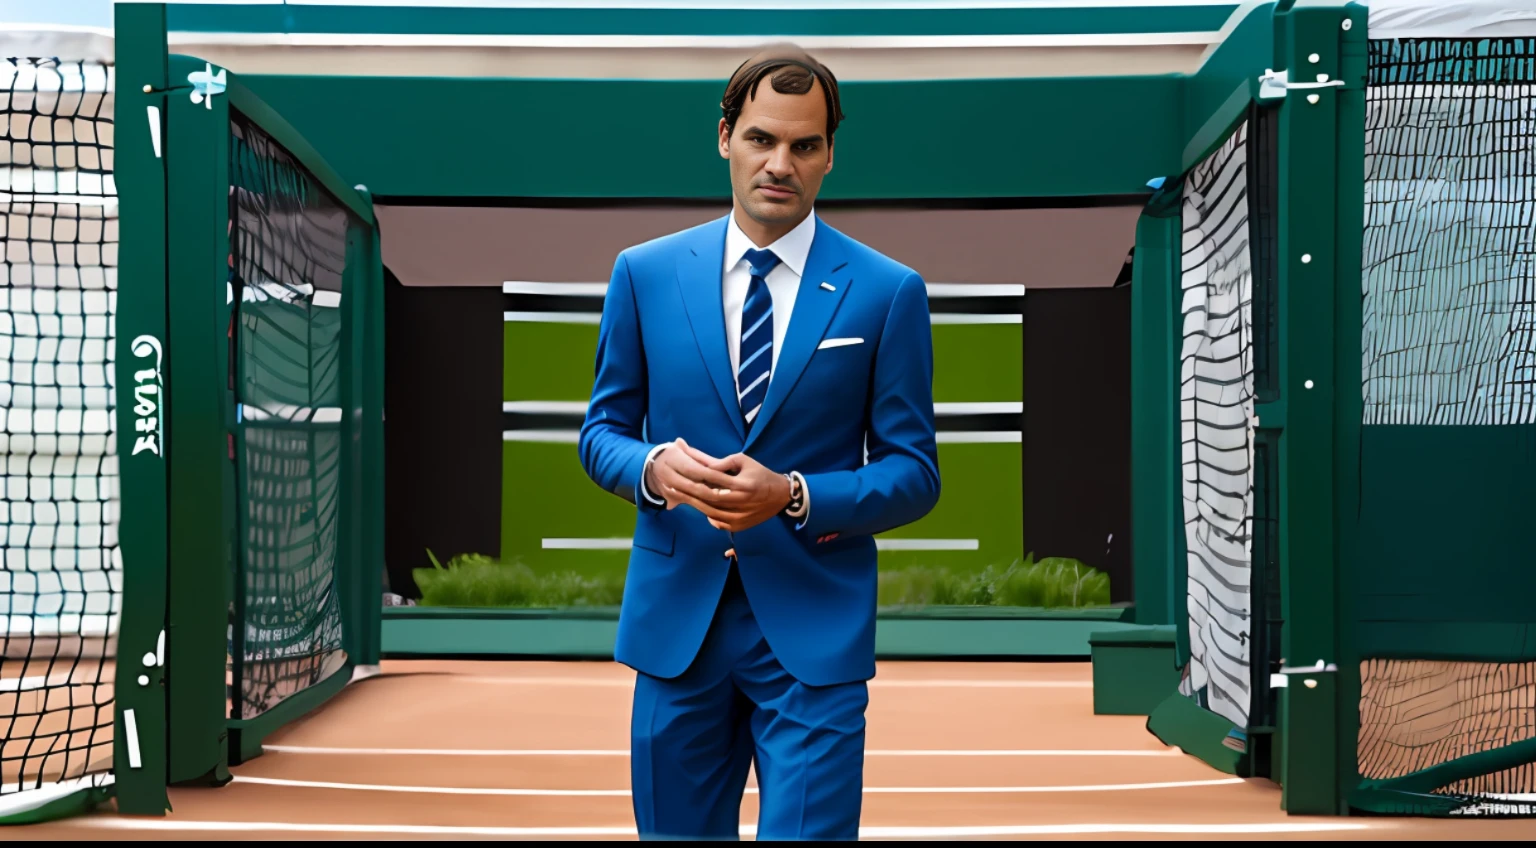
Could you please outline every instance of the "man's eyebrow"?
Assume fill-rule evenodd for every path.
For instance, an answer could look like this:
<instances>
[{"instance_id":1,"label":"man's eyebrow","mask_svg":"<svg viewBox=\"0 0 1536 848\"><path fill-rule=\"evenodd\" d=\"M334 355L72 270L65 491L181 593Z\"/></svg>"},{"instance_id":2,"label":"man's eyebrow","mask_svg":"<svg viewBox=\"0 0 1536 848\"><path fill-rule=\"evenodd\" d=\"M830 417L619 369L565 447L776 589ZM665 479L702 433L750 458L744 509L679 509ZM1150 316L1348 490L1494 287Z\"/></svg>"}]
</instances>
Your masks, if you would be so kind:
<instances>
[{"instance_id":1,"label":"man's eyebrow","mask_svg":"<svg viewBox=\"0 0 1536 848\"><path fill-rule=\"evenodd\" d=\"M743 133L743 135L755 135L762 136L770 140L777 140L776 135L756 126L749 126ZM794 143L798 144L805 143L822 143L824 140L824 135L820 133L815 134L796 139Z\"/></svg>"}]
</instances>

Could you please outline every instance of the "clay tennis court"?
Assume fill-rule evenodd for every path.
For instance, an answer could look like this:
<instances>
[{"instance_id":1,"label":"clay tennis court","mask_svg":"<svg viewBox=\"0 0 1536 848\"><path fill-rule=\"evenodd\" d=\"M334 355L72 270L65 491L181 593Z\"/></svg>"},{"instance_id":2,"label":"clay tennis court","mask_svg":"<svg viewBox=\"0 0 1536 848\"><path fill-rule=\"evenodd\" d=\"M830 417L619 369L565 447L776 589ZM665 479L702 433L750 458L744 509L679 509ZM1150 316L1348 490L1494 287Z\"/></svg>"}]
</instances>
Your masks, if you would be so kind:
<instances>
[{"instance_id":1,"label":"clay tennis court","mask_svg":"<svg viewBox=\"0 0 1536 848\"><path fill-rule=\"evenodd\" d=\"M267 755L234 769L235 783L218 789L172 789L174 812L162 819L120 817L111 811L7 833L13 839L635 839L628 790L628 715L633 672L612 663L385 662L380 675L359 681L320 710L270 739ZM1512 839L1530 835L1530 822L1289 817L1280 810L1280 789L1268 781L1234 779L1158 743L1138 717L1093 716L1090 665L1086 663L885 663L871 684L863 838L1352 839ZM757 803L750 784L742 809L743 837L750 838Z\"/></svg>"}]
</instances>

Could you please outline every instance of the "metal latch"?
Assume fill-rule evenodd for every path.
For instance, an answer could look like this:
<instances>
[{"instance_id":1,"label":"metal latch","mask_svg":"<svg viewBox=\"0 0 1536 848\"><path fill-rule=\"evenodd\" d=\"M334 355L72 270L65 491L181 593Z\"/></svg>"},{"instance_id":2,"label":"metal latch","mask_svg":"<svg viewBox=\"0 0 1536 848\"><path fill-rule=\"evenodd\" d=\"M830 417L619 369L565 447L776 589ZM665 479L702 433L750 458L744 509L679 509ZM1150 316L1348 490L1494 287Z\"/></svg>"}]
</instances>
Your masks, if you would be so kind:
<instances>
[{"instance_id":1,"label":"metal latch","mask_svg":"<svg viewBox=\"0 0 1536 848\"><path fill-rule=\"evenodd\" d=\"M1267 69L1259 78L1258 98L1262 100L1283 98L1291 89L1314 89L1337 86L1341 88L1345 84L1343 80L1330 80L1326 74L1318 74L1317 82L1290 82L1287 70L1276 71Z\"/></svg>"},{"instance_id":2,"label":"metal latch","mask_svg":"<svg viewBox=\"0 0 1536 848\"><path fill-rule=\"evenodd\" d=\"M205 103L205 108L212 109L211 98L224 92L227 86L227 75L225 69L220 69L216 75L210 63L205 63L205 70L192 72L187 77L193 88L190 98L193 104Z\"/></svg>"},{"instance_id":3,"label":"metal latch","mask_svg":"<svg viewBox=\"0 0 1536 848\"><path fill-rule=\"evenodd\" d=\"M1289 675L1296 674L1304 674L1308 675L1330 673L1336 673L1338 669L1336 663L1326 663L1320 658L1314 666L1282 666L1278 673L1271 674L1270 685L1271 689L1288 688L1289 684ZM1315 679L1308 678L1303 680L1303 684L1308 688L1314 688L1317 684Z\"/></svg>"}]
</instances>

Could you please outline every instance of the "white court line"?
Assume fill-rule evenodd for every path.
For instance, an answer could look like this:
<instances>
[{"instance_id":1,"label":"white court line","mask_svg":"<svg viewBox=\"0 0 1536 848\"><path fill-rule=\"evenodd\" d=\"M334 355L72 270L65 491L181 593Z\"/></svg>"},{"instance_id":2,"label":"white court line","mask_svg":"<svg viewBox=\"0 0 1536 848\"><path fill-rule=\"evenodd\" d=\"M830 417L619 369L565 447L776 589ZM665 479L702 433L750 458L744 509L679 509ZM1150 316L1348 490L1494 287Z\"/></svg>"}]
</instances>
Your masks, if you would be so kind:
<instances>
[{"instance_id":1,"label":"white court line","mask_svg":"<svg viewBox=\"0 0 1536 848\"><path fill-rule=\"evenodd\" d=\"M233 782L277 787L416 794L539 797L630 797L629 789L569 789L413 786L386 784L364 784L234 775ZM936 794L1031 794L1135 791L1207 787L1245 784L1244 778L1232 777L1222 779L1120 784L1095 784L1060 786L862 787L865 794L931 795ZM757 794L757 787L746 787L746 794Z\"/></svg>"},{"instance_id":2,"label":"white court line","mask_svg":"<svg viewBox=\"0 0 1536 848\"><path fill-rule=\"evenodd\" d=\"M71 821L74 825L109 830L187 832L274 832L456 836L555 837L632 837L637 835L634 827L527 827L461 826L198 821L96 816ZM943 839L965 837L1100 834L1283 834L1340 832L1392 828L1395 824L1346 822L1278 822L1226 824L1106 824L1086 823L1034 825L924 827L860 827L861 839ZM741 825L741 836L756 836L756 825Z\"/></svg>"},{"instance_id":3,"label":"white court line","mask_svg":"<svg viewBox=\"0 0 1536 848\"><path fill-rule=\"evenodd\" d=\"M968 680L881 680L877 678L867 682L870 688L904 689L928 688L936 686L953 688L1044 689L1092 689L1092 681ZM452 681L499 685L552 685L633 688L634 680L627 678L508 677L453 675Z\"/></svg>"},{"instance_id":4,"label":"white court line","mask_svg":"<svg viewBox=\"0 0 1536 848\"><path fill-rule=\"evenodd\" d=\"M304 755L377 756L518 757L606 757L627 758L631 752L621 749L425 749L403 748L353 748L264 744L265 752ZM944 757L948 758L995 757L1180 757L1183 752L1174 748L1157 750L1095 750L1091 749L1029 750L964 750L958 749L868 750L863 753L867 757Z\"/></svg>"}]
</instances>

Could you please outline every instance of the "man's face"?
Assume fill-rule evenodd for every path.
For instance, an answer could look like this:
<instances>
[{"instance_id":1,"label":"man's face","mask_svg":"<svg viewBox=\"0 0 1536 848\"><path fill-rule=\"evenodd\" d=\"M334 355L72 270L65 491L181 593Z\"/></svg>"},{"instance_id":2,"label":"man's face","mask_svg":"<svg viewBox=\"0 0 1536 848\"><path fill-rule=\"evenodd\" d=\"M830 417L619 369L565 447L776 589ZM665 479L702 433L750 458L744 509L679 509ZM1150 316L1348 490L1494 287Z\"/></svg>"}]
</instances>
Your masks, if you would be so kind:
<instances>
[{"instance_id":1,"label":"man's face","mask_svg":"<svg viewBox=\"0 0 1536 848\"><path fill-rule=\"evenodd\" d=\"M832 146L827 137L827 105L819 80L803 95L783 94L773 90L769 75L759 84L755 98L747 99L731 134L722 119L719 128L720 154L729 160L733 192L739 206L752 219L770 229L787 228L802 220L811 208L824 178L833 166Z\"/></svg>"}]
</instances>

